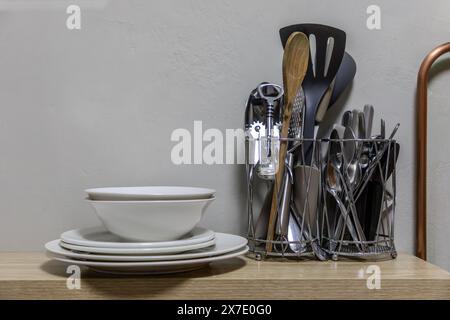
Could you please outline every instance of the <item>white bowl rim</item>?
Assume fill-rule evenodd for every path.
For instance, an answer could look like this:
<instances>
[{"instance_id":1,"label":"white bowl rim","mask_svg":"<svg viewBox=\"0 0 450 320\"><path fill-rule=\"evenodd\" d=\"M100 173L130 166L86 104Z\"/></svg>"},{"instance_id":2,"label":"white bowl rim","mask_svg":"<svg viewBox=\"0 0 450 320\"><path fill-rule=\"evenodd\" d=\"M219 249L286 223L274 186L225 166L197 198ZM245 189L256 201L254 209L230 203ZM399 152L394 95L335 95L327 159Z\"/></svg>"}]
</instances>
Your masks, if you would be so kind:
<instances>
[{"instance_id":1,"label":"white bowl rim","mask_svg":"<svg viewBox=\"0 0 450 320\"><path fill-rule=\"evenodd\" d=\"M215 200L216 198L217 197L213 196L209 198L197 199L180 199L176 200L172 199L162 200L93 200L85 197L85 201L92 203L113 204L123 203L124 204L142 204L149 203L147 204L160 203L188 203L209 202Z\"/></svg>"},{"instance_id":2,"label":"white bowl rim","mask_svg":"<svg viewBox=\"0 0 450 320\"><path fill-rule=\"evenodd\" d=\"M87 194L96 192L115 193L115 189L122 189L127 190L143 188L184 188L189 189L196 190L203 193L208 194L208 193L212 194L216 193L216 190L211 188L200 187L192 186L184 186L176 185L178 186L157 185L148 185L144 186L119 186L101 187L89 188L84 190ZM159 194L154 194L155 196L159 196ZM117 193L117 195L122 195L119 193ZM147 194L142 194L145 195L149 195Z\"/></svg>"}]
</instances>

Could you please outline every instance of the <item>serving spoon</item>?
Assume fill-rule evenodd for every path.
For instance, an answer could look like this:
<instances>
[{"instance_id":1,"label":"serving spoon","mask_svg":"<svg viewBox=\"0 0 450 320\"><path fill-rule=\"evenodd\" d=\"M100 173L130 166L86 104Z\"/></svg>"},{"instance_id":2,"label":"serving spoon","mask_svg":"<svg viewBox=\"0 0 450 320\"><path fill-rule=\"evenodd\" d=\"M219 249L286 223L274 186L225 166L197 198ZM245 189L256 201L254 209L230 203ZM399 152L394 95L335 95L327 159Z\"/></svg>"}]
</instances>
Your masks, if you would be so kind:
<instances>
[{"instance_id":1,"label":"serving spoon","mask_svg":"<svg viewBox=\"0 0 450 320\"><path fill-rule=\"evenodd\" d=\"M288 133L294 101L305 77L308 66L309 58L309 42L307 37L304 33L298 32L294 32L288 38L284 51L282 68L283 72L284 100L284 107L282 121L281 139L288 137ZM277 200L281 182L284 172L285 162L285 158L287 150L287 141L280 140L279 166L275 176L275 180L268 226L266 248L267 252L271 252L273 246L272 242L274 237L274 230L276 221L278 202Z\"/></svg>"}]
</instances>

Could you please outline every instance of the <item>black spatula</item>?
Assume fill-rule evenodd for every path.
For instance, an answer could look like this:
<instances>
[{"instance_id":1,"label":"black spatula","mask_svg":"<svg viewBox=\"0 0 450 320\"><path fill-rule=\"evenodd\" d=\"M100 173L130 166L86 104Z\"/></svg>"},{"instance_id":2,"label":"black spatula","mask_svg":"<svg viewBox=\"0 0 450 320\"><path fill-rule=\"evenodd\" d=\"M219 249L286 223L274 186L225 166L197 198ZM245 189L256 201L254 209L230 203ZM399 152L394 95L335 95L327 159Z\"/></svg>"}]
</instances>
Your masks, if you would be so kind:
<instances>
[{"instance_id":1,"label":"black spatula","mask_svg":"<svg viewBox=\"0 0 450 320\"><path fill-rule=\"evenodd\" d=\"M336 102L341 95L350 84L355 76L357 68L356 63L352 56L346 51L343 58L336 75L335 82L332 95L329 106L332 107Z\"/></svg>"},{"instance_id":2,"label":"black spatula","mask_svg":"<svg viewBox=\"0 0 450 320\"><path fill-rule=\"evenodd\" d=\"M304 139L313 139L315 134L315 119L318 106L324 94L335 77L340 66L345 52L346 35L344 31L333 27L317 24L298 24L285 27L280 30L280 36L284 47L288 38L294 32L302 32L308 36L310 43L310 61L305 78L302 85L305 95L305 103L306 107L304 127ZM305 150L309 150L312 144L311 142L305 142ZM308 155L306 161L308 165L310 161ZM328 45L331 40L332 45ZM326 49L330 47L330 52Z\"/></svg>"},{"instance_id":3,"label":"black spatula","mask_svg":"<svg viewBox=\"0 0 450 320\"><path fill-rule=\"evenodd\" d=\"M316 125L320 125L323 120L328 109L330 109L336 102L342 94L351 83L356 73L356 64L354 60L348 52L345 52L342 61L335 78L329 88L324 95L319 105L318 109L316 113Z\"/></svg>"}]
</instances>

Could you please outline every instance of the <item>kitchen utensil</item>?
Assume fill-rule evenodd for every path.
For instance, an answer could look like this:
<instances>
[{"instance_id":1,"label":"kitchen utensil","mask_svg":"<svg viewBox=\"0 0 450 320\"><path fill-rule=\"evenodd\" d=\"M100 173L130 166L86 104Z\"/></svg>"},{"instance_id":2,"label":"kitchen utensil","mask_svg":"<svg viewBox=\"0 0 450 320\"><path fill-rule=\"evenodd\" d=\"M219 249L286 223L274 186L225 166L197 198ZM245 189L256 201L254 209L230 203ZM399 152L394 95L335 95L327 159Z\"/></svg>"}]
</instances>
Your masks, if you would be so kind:
<instances>
[{"instance_id":1,"label":"kitchen utensil","mask_svg":"<svg viewBox=\"0 0 450 320\"><path fill-rule=\"evenodd\" d=\"M359 136L357 135L359 127L359 111L356 109L355 108L352 112L352 121L351 128L353 132L355 137Z\"/></svg>"},{"instance_id":2,"label":"kitchen utensil","mask_svg":"<svg viewBox=\"0 0 450 320\"><path fill-rule=\"evenodd\" d=\"M368 162L368 159L362 159L362 157L364 149L364 139L366 139L366 123L364 113L360 111L357 112L358 120L358 124L357 122L358 127L356 133L356 139L357 137L356 146L357 148L356 153L359 175L358 179L359 179L361 178L362 174L362 167L367 165L367 163L363 164L361 160ZM357 184L361 181L359 180L357 182Z\"/></svg>"},{"instance_id":3,"label":"kitchen utensil","mask_svg":"<svg viewBox=\"0 0 450 320\"><path fill-rule=\"evenodd\" d=\"M358 172L358 176L356 181L354 181L353 188L354 190L362 182L362 178L369 164L370 149L372 146L372 142L364 141L357 141L357 164L359 167ZM357 112L358 116L358 123L357 138L361 140L368 139L371 137L373 113L373 107L369 105L364 105L364 112ZM358 219L363 229L365 231L365 226L367 222L367 209L366 211L367 203L367 199L368 193L364 191L357 199L355 205L358 216ZM367 239L367 233L364 231L364 233Z\"/></svg>"},{"instance_id":4,"label":"kitchen utensil","mask_svg":"<svg viewBox=\"0 0 450 320\"><path fill-rule=\"evenodd\" d=\"M332 107L354 79L357 69L355 61L351 55L347 52L345 52L335 78L334 83L333 93L328 107Z\"/></svg>"},{"instance_id":5,"label":"kitchen utensil","mask_svg":"<svg viewBox=\"0 0 450 320\"><path fill-rule=\"evenodd\" d=\"M370 171L373 170L376 165L377 165L384 153L387 149L389 145L389 144L385 143L383 147L383 144L378 143L376 144L380 146L377 151L373 147L371 151L370 151L372 155L372 158L366 171L367 171L366 174L370 174ZM387 139L389 142L389 140L393 140L400 126L400 123L397 123L390 135ZM385 125L383 119L382 121L381 130L384 134L382 135L375 136L375 139L382 140L387 140L383 137L385 136Z\"/></svg>"},{"instance_id":6,"label":"kitchen utensil","mask_svg":"<svg viewBox=\"0 0 450 320\"><path fill-rule=\"evenodd\" d=\"M357 138L361 140L367 139L366 138L366 122L364 113L360 111L358 111L358 123ZM361 143L357 142L360 144L363 144Z\"/></svg>"},{"instance_id":7,"label":"kitchen utensil","mask_svg":"<svg viewBox=\"0 0 450 320\"><path fill-rule=\"evenodd\" d=\"M295 98L292 111L291 120L289 125L289 129L288 134L289 138L300 139L303 135L303 125L304 117L305 99L304 94L301 86ZM290 150L294 151L298 145L299 141L290 141L288 144Z\"/></svg>"},{"instance_id":8,"label":"kitchen utensil","mask_svg":"<svg viewBox=\"0 0 450 320\"><path fill-rule=\"evenodd\" d=\"M365 124L366 134L365 138L367 139L371 139L373 121L374 113L374 107L371 105L365 105L364 108L364 114Z\"/></svg>"},{"instance_id":9,"label":"kitchen utensil","mask_svg":"<svg viewBox=\"0 0 450 320\"><path fill-rule=\"evenodd\" d=\"M365 185L369 180L367 179L370 179L374 169L378 166L381 159L388 147L388 144L384 143L386 144L376 152L375 148L371 148L372 158L369 163L366 169L365 170L363 178L360 180L363 182L362 186L358 186L358 188L363 189ZM399 123L398 123L393 130L391 134L387 140L392 140L397 132L400 125ZM377 139L386 140L384 139L383 139L381 135L374 137ZM358 190L358 195L359 197L359 193L363 192L363 190Z\"/></svg>"},{"instance_id":10,"label":"kitchen utensil","mask_svg":"<svg viewBox=\"0 0 450 320\"><path fill-rule=\"evenodd\" d=\"M343 149L344 171L343 170L344 174L353 185L356 173L356 163L352 163L355 157L356 153L356 148L355 135L351 126L346 127L344 132Z\"/></svg>"},{"instance_id":11,"label":"kitchen utensil","mask_svg":"<svg viewBox=\"0 0 450 320\"><path fill-rule=\"evenodd\" d=\"M288 238L290 250L291 249L294 253L300 253L304 252L306 248L303 244L303 242L307 240L301 230L301 222L299 223L296 218L293 212L292 211L292 206L291 206L289 218Z\"/></svg>"},{"instance_id":12,"label":"kitchen utensil","mask_svg":"<svg viewBox=\"0 0 450 320\"><path fill-rule=\"evenodd\" d=\"M204 242L195 244L172 246L174 247L148 248L147 247L141 248L111 248L92 246L84 246L69 244L62 241L60 242L60 246L66 249L80 252L98 254L128 255L151 255L172 254L209 247L215 245L215 239Z\"/></svg>"},{"instance_id":13,"label":"kitchen utensil","mask_svg":"<svg viewBox=\"0 0 450 320\"><path fill-rule=\"evenodd\" d=\"M60 237L63 242L74 245L95 247L112 248L128 248L132 249L147 248L164 248L189 245L203 243L214 239L216 234L212 231L201 227L195 227L193 230L177 240L171 241L147 242L137 242L124 239L106 230L102 225L98 227L92 227L70 230L62 233Z\"/></svg>"},{"instance_id":14,"label":"kitchen utensil","mask_svg":"<svg viewBox=\"0 0 450 320\"><path fill-rule=\"evenodd\" d=\"M326 149L323 145L324 153L322 154L323 164L323 175L326 179L327 173L327 167L330 162L330 157L332 156L339 157L339 159L342 159L342 148L336 148L335 144L340 144L344 134L345 129L343 126L335 124L332 129L329 136L330 140ZM336 206L336 202L333 197L330 199L325 187L325 201L326 211L328 222L328 235L333 235L336 227L337 219L338 207ZM331 155L331 151L333 154Z\"/></svg>"},{"instance_id":15,"label":"kitchen utensil","mask_svg":"<svg viewBox=\"0 0 450 320\"><path fill-rule=\"evenodd\" d=\"M267 105L264 99L259 95L258 91L258 87L261 85L269 84L269 82L261 82L256 88L252 90L248 98L246 104L245 119L245 129L249 128L251 124L258 122L262 123L266 126ZM280 121L280 111L282 104L283 99L281 98L274 101L274 117L273 122L276 123ZM262 88L263 94L269 96L274 96L277 92L270 86L266 86Z\"/></svg>"},{"instance_id":16,"label":"kitchen utensil","mask_svg":"<svg viewBox=\"0 0 450 320\"><path fill-rule=\"evenodd\" d=\"M313 239L318 235L317 222L316 215L318 202L320 183L320 170L314 167L299 165L294 168L294 203L298 213L300 214L310 231L310 233Z\"/></svg>"},{"instance_id":17,"label":"kitchen utensil","mask_svg":"<svg viewBox=\"0 0 450 320\"><path fill-rule=\"evenodd\" d=\"M343 149L344 163L344 175L347 179L352 189L356 187L361 177L361 169L359 164L358 145L355 139L356 139L353 129L350 127L346 127L344 133ZM358 118L354 113L353 119Z\"/></svg>"},{"instance_id":18,"label":"kitchen utensil","mask_svg":"<svg viewBox=\"0 0 450 320\"><path fill-rule=\"evenodd\" d=\"M357 150L356 151L356 158L354 158L354 165L356 165L356 170L352 188L351 188L354 194L355 190L361 182L363 175L364 170L368 167L369 161L368 153L366 149L370 148L371 142L364 141L367 137L365 113L354 109L353 114L358 118L357 125L356 137L358 140L356 143ZM362 228L365 224L366 218L366 207L367 193L363 193L362 197L358 198L355 204L356 209L358 218ZM368 113L369 118L370 116L370 110L366 110Z\"/></svg>"},{"instance_id":19,"label":"kitchen utensil","mask_svg":"<svg viewBox=\"0 0 450 320\"><path fill-rule=\"evenodd\" d=\"M125 201L154 200L180 200L203 199L214 197L216 190L207 188L186 187L180 186L143 186L141 187L117 187L95 188L85 190L91 200L111 201L120 200Z\"/></svg>"},{"instance_id":20,"label":"kitchen utensil","mask_svg":"<svg viewBox=\"0 0 450 320\"><path fill-rule=\"evenodd\" d=\"M277 121L278 117L276 117L275 107L276 103L280 101L283 97L284 91L282 87L278 85L273 83L263 82L256 88L258 96L264 102L266 107L265 114L265 124L268 130L268 136L273 128L273 124Z\"/></svg>"},{"instance_id":21,"label":"kitchen utensil","mask_svg":"<svg viewBox=\"0 0 450 320\"><path fill-rule=\"evenodd\" d=\"M392 140L397 132L400 126L400 123L397 123L390 135L389 138L389 140Z\"/></svg>"},{"instance_id":22,"label":"kitchen utensil","mask_svg":"<svg viewBox=\"0 0 450 320\"><path fill-rule=\"evenodd\" d=\"M307 37L303 33L295 32L287 39L283 57L283 70L284 100L284 106L283 110L281 138L287 138L290 121L294 102L302 83L308 66L309 56L309 46ZM287 145L286 141L280 141L279 166L275 176L275 185L273 193L268 225L267 240L266 251L272 252L272 243L277 213L278 200L278 193L280 189L281 179L284 173L285 157L287 150Z\"/></svg>"},{"instance_id":23,"label":"kitchen utensil","mask_svg":"<svg viewBox=\"0 0 450 320\"><path fill-rule=\"evenodd\" d=\"M319 260L324 261L328 260L328 256L326 252L322 249L318 240L313 238L311 234L311 230L309 226L305 224L294 203L291 203L291 218L290 223L295 223L295 227L291 228L298 234L293 233L290 237L291 241L297 240L297 242L290 245L292 251L298 254L306 251L307 247L302 243L306 243L308 240L314 254Z\"/></svg>"},{"instance_id":24,"label":"kitchen utensil","mask_svg":"<svg viewBox=\"0 0 450 320\"><path fill-rule=\"evenodd\" d=\"M184 260L189 259L193 259L220 255L235 251L245 247L247 244L247 240L242 237L234 235L222 233L216 233L216 243L212 246L200 249L188 251L176 254L152 255L115 255L93 254L67 250L60 246L60 240L54 240L47 243L45 247L50 253L58 255L81 260L102 261L116 261L133 262L156 261Z\"/></svg>"},{"instance_id":25,"label":"kitchen utensil","mask_svg":"<svg viewBox=\"0 0 450 320\"><path fill-rule=\"evenodd\" d=\"M372 136L372 127L373 123L374 109L372 105L366 105L365 104L363 113L364 115L364 129L365 133L364 138L369 140ZM370 158L369 160L370 150L373 144L369 141L366 141L362 143L362 147L360 161L360 162L363 174L369 164Z\"/></svg>"},{"instance_id":26,"label":"kitchen utensil","mask_svg":"<svg viewBox=\"0 0 450 320\"><path fill-rule=\"evenodd\" d=\"M261 154L262 150L261 145L266 134L266 117L267 109L265 101L258 93L258 87L269 84L268 82L263 82L249 94L246 104L245 119L245 123L244 127L246 136L250 138L245 143L246 151L246 164L253 166L261 163ZM273 136L279 136L279 121L280 107L282 104L282 97L279 99L274 101L273 112L274 132ZM264 95L269 96L274 96L276 92L271 86L263 86L262 89ZM264 176L264 173L260 176L265 179L271 178ZM248 168L248 170L253 170L254 168Z\"/></svg>"},{"instance_id":27,"label":"kitchen utensil","mask_svg":"<svg viewBox=\"0 0 450 320\"><path fill-rule=\"evenodd\" d=\"M316 124L320 124L323 120L327 111L330 106L331 99L333 91L335 84L335 79L334 79L324 94L321 100L317 109L315 120Z\"/></svg>"},{"instance_id":28,"label":"kitchen utensil","mask_svg":"<svg viewBox=\"0 0 450 320\"><path fill-rule=\"evenodd\" d=\"M271 206L272 199L274 187L274 186L273 182L265 195L263 204L261 208L260 213L256 222L255 231L255 238L260 240L265 239L266 239L267 235L267 231L268 225Z\"/></svg>"},{"instance_id":29,"label":"kitchen utensil","mask_svg":"<svg viewBox=\"0 0 450 320\"><path fill-rule=\"evenodd\" d=\"M352 127L353 119L353 112L349 110L348 110L346 111L345 111L342 117L342 126L347 127Z\"/></svg>"},{"instance_id":30,"label":"kitchen utensil","mask_svg":"<svg viewBox=\"0 0 450 320\"><path fill-rule=\"evenodd\" d=\"M246 156L245 165L246 174L247 190L247 204L248 226L248 237L254 237L255 232L254 225L254 221L253 202L254 178L255 164L249 164L249 139L245 138L245 158Z\"/></svg>"},{"instance_id":31,"label":"kitchen utensil","mask_svg":"<svg viewBox=\"0 0 450 320\"><path fill-rule=\"evenodd\" d=\"M327 111L334 105L341 95L351 83L356 73L356 64L354 60L351 55L345 52L340 66L335 77L327 90L322 98L317 111L316 116L316 123L319 124L322 122L325 115Z\"/></svg>"},{"instance_id":32,"label":"kitchen utensil","mask_svg":"<svg viewBox=\"0 0 450 320\"><path fill-rule=\"evenodd\" d=\"M315 139L315 122L318 105L336 75L343 58L345 50L346 35L344 31L328 26L316 24L299 24L286 27L280 29L280 36L284 45L290 34L294 32L301 32L307 35L310 40L311 46L315 50L311 50L311 64L309 64L306 76L303 82L303 88L305 95L306 107L305 116L304 139ZM305 150L309 150L307 154L307 164L310 164L312 153L311 149L312 145L312 141L305 141ZM330 61L326 57L331 57ZM329 45L331 41L333 45Z\"/></svg>"},{"instance_id":33,"label":"kitchen utensil","mask_svg":"<svg viewBox=\"0 0 450 320\"><path fill-rule=\"evenodd\" d=\"M288 238L289 218L290 212L291 192L291 188L293 181L292 174L292 170L294 161L294 157L292 153L288 152L286 158L286 162L285 173L283 179L283 183L281 191L281 195L280 204L278 211L278 218L277 235L278 233L277 241L286 242L287 245ZM282 247L280 251L284 252L284 246L280 246Z\"/></svg>"},{"instance_id":34,"label":"kitchen utensil","mask_svg":"<svg viewBox=\"0 0 450 320\"><path fill-rule=\"evenodd\" d=\"M138 241L164 241L175 240L189 232L199 223L202 218L207 207L215 198L206 199L184 200L132 201L99 201L87 200L94 208L98 216L108 230L113 233L126 239Z\"/></svg>"},{"instance_id":35,"label":"kitchen utensil","mask_svg":"<svg viewBox=\"0 0 450 320\"><path fill-rule=\"evenodd\" d=\"M386 189L380 179L379 167L386 168L388 142L374 142L370 144L369 157L369 164L364 168L364 172L361 181L364 182L359 188L356 205L361 224L364 228L364 233L367 239L373 239L378 225L383 198L383 194ZM385 124L384 120L381 120L381 135L374 137L377 139L384 139L385 133ZM393 169L394 169L396 160L390 159L389 166L389 170L391 170L386 177L389 177ZM392 140L394 137L399 127L399 124L397 124L387 140ZM392 158L394 153L392 150L390 154ZM378 150L374 149L376 144L378 146ZM396 154L398 157L399 148Z\"/></svg>"},{"instance_id":36,"label":"kitchen utensil","mask_svg":"<svg viewBox=\"0 0 450 320\"><path fill-rule=\"evenodd\" d=\"M246 131L246 160L247 170L252 170L256 168L256 172L261 179L268 180L273 180L278 162L278 141L280 128L278 123L273 125L272 135L270 139L267 139L266 134L266 126L261 122L253 122Z\"/></svg>"},{"instance_id":37,"label":"kitchen utensil","mask_svg":"<svg viewBox=\"0 0 450 320\"><path fill-rule=\"evenodd\" d=\"M372 142L362 141L371 135L367 131L366 124L371 125L367 123L365 116L366 113L355 110L353 112L353 116L357 118L357 124L353 124L353 127L357 127L355 134L358 141L356 141L356 154L352 164L354 172L353 171L351 190L355 195L357 187L362 181L363 175L369 163L369 152ZM357 198L355 205L358 219L363 229L365 225L367 216L366 210L367 192L363 192L360 197ZM370 117L370 111L365 107L368 117Z\"/></svg>"},{"instance_id":38,"label":"kitchen utensil","mask_svg":"<svg viewBox=\"0 0 450 320\"><path fill-rule=\"evenodd\" d=\"M341 199L339 194L343 192L340 186L339 178L338 169L331 165L327 167L327 190L333 197L340 210L341 216L336 227L334 235L334 239L337 240L342 239L343 235L343 232L341 237L342 223L347 225L349 231L354 241L360 241L355 231L352 223L347 211L347 209Z\"/></svg>"},{"instance_id":39,"label":"kitchen utensil","mask_svg":"<svg viewBox=\"0 0 450 320\"><path fill-rule=\"evenodd\" d=\"M385 151L380 161L380 165L373 174L368 186L368 192L370 195L369 205L366 207L369 213L369 218L365 225L365 232L367 235L367 239L371 240L375 240L378 227L380 223L380 216L385 199L383 195L385 189L384 186L384 182L390 178L395 167L398 157L400 149L400 145L397 143L393 143L389 146L390 150Z\"/></svg>"},{"instance_id":40,"label":"kitchen utensil","mask_svg":"<svg viewBox=\"0 0 450 320\"><path fill-rule=\"evenodd\" d=\"M329 105L333 91L335 82L335 78L334 78L327 89L323 95L317 108L315 118L316 124L320 123L325 115ZM329 65L334 45L334 38L329 38L327 42L326 54L325 59L325 70L328 70ZM314 47L314 51L310 51L313 53L311 56L316 58L316 40L314 35L313 39ZM314 70L316 70L316 61L314 61Z\"/></svg>"},{"instance_id":41,"label":"kitchen utensil","mask_svg":"<svg viewBox=\"0 0 450 320\"><path fill-rule=\"evenodd\" d=\"M341 198L345 193L345 189L341 186L347 182L341 178L341 173L345 164L343 148L341 144L341 140L338 140L339 136L337 131L333 130L330 136L329 150L326 174L325 181L326 179L326 189L328 193L332 195L339 208L341 215L338 219L338 222L336 226L334 235L331 235L336 241L342 237L340 236L343 224L346 224L349 231L354 241L358 241L359 238L354 228L346 207Z\"/></svg>"},{"instance_id":42,"label":"kitchen utensil","mask_svg":"<svg viewBox=\"0 0 450 320\"><path fill-rule=\"evenodd\" d=\"M364 251L367 248L365 235L359 219L358 218L358 214L356 206L356 203L354 195L354 190L352 186L349 182L339 170L338 174L342 184L342 188L346 197L346 202L347 200L349 210L353 221L360 244Z\"/></svg>"},{"instance_id":43,"label":"kitchen utensil","mask_svg":"<svg viewBox=\"0 0 450 320\"><path fill-rule=\"evenodd\" d=\"M127 262L104 262L80 260L58 256L50 254L50 257L56 260L73 265L87 266L96 271L108 273L121 274L159 274L181 272L189 271L205 267L210 263L216 261L220 261L240 256L244 254L248 251L248 247L229 253L217 256L207 257L195 259L191 259L168 261Z\"/></svg>"},{"instance_id":44,"label":"kitchen utensil","mask_svg":"<svg viewBox=\"0 0 450 320\"><path fill-rule=\"evenodd\" d=\"M277 241L289 241L288 236L289 234L300 233L296 224L295 221L290 218L291 193L293 181L293 173L292 173L294 162L294 154L293 154L298 146L299 141L294 140L289 142L289 150L286 157L286 165L283 179L283 183L281 193L281 199L279 209L277 232L278 236ZM304 97L302 89L300 88L295 99L289 127L288 137L294 139L300 139L302 135L304 108ZM282 253L286 247L281 246ZM288 230L291 228L296 228L296 230ZM301 238L298 238L293 241L297 241Z\"/></svg>"},{"instance_id":45,"label":"kitchen utensil","mask_svg":"<svg viewBox=\"0 0 450 320\"><path fill-rule=\"evenodd\" d=\"M271 139L273 135L274 126L275 110L275 101L279 100L283 96L284 92L282 87L278 85L270 83L263 83L258 86L257 90L260 97L265 100L267 108L266 111L266 127L267 149L268 157L270 157L271 149ZM272 93L268 94L268 89L271 89Z\"/></svg>"},{"instance_id":46,"label":"kitchen utensil","mask_svg":"<svg viewBox=\"0 0 450 320\"><path fill-rule=\"evenodd\" d=\"M261 144L266 134L266 130L265 125L261 122L252 122L246 130L246 135L249 139L246 142L246 164L253 166L261 164L262 149Z\"/></svg>"},{"instance_id":47,"label":"kitchen utensil","mask_svg":"<svg viewBox=\"0 0 450 320\"><path fill-rule=\"evenodd\" d=\"M340 186L344 196L343 200L347 203L351 215L352 221L349 220L347 216L342 216L338 223L335 236L339 234L343 219L347 220L347 225L353 239L357 239L358 243L356 245L364 250L367 248L366 241L363 229L358 218L354 195L356 186L360 179L358 160L355 156L356 154L356 145L353 130L349 127L347 127L344 132L343 151L343 157L344 162L342 167L342 159L338 156L342 148L340 144L333 143L329 159L329 164L327 167L327 175L329 182L334 182L336 187ZM338 204L342 212L342 203L338 203ZM335 181L339 181L340 183L336 185ZM336 198L336 194L332 195ZM342 237L345 235L342 232ZM340 190L334 190L338 192ZM353 225L355 231L353 231Z\"/></svg>"}]
</instances>

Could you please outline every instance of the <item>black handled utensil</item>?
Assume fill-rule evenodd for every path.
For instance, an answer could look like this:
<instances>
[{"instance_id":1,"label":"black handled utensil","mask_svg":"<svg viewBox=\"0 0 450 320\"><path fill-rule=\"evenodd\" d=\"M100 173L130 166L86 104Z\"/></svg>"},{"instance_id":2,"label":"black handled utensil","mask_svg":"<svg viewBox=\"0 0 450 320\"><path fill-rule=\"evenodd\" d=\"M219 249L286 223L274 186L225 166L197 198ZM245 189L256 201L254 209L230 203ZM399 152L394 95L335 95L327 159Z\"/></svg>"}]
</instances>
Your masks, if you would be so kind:
<instances>
[{"instance_id":1,"label":"black handled utensil","mask_svg":"<svg viewBox=\"0 0 450 320\"><path fill-rule=\"evenodd\" d=\"M354 60L351 55L347 52L345 52L342 61L335 78L330 85L330 86L322 98L317 111L316 116L316 124L319 125L323 120L327 111L334 106L338 99L351 83L356 73L356 64Z\"/></svg>"},{"instance_id":2,"label":"black handled utensil","mask_svg":"<svg viewBox=\"0 0 450 320\"><path fill-rule=\"evenodd\" d=\"M329 107L332 107L336 102L344 91L350 85L354 78L356 73L357 68L356 63L352 56L346 51L343 58L336 75L333 91L330 102Z\"/></svg>"},{"instance_id":3,"label":"black handled utensil","mask_svg":"<svg viewBox=\"0 0 450 320\"><path fill-rule=\"evenodd\" d=\"M380 160L380 168L376 168L368 187L369 193L369 202L366 208L367 212L370 212L370 216L366 217L365 232L367 235L368 240L375 240L380 218L381 211L383 203L383 195L384 189L383 184L383 180L388 180L392 174L400 152L400 146L398 143L394 143L389 146L391 150L386 150L383 156ZM383 174L384 179L381 178ZM388 159L388 153L389 155L389 162Z\"/></svg>"}]
</instances>

